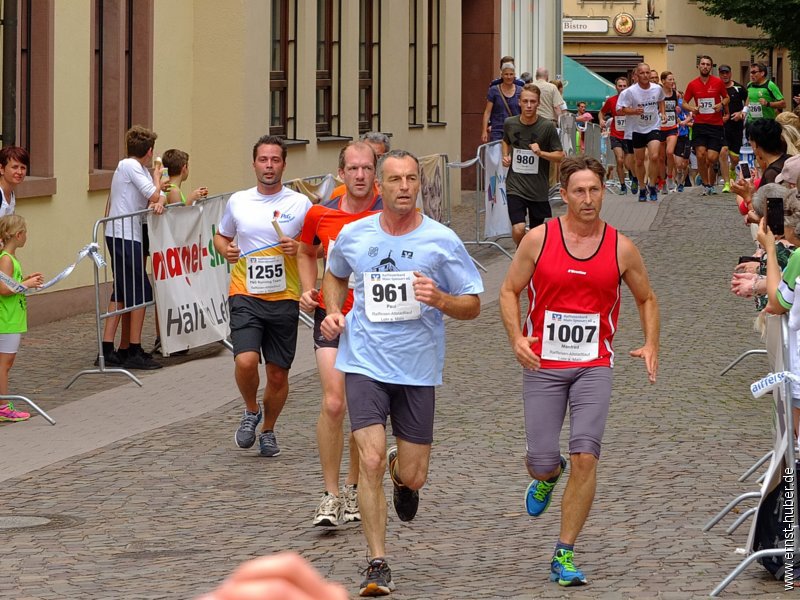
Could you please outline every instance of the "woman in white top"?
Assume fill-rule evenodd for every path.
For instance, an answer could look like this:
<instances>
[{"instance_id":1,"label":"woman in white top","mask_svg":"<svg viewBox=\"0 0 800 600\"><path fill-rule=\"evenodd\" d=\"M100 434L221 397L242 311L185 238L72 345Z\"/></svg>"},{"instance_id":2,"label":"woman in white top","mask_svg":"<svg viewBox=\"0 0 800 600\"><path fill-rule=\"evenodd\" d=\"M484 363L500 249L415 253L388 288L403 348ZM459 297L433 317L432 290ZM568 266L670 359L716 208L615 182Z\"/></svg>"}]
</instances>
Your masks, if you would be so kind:
<instances>
[{"instance_id":1,"label":"woman in white top","mask_svg":"<svg viewBox=\"0 0 800 600\"><path fill-rule=\"evenodd\" d=\"M30 164L29 154L24 148L17 146L6 146L0 149L0 217L13 214L15 210L15 191L18 185L24 181Z\"/></svg>"}]
</instances>

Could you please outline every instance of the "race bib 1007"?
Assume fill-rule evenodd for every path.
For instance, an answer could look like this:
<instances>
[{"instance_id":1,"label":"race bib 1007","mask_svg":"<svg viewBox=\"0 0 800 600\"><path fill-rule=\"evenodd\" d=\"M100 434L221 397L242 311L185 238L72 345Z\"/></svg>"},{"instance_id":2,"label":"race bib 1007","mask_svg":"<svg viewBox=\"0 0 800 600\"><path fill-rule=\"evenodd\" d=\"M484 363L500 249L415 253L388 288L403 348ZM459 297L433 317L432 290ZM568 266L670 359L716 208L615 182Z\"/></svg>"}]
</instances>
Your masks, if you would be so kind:
<instances>
[{"instance_id":1,"label":"race bib 1007","mask_svg":"<svg viewBox=\"0 0 800 600\"><path fill-rule=\"evenodd\" d=\"M373 322L393 322L420 319L421 314L420 302L416 300L413 288L414 275L413 271L390 271L386 272L363 272L363 278L365 305L365 311L368 319Z\"/></svg>"},{"instance_id":2,"label":"race bib 1007","mask_svg":"<svg viewBox=\"0 0 800 600\"><path fill-rule=\"evenodd\" d=\"M514 172L521 174L538 174L539 168L539 157L532 152L531 150L514 148L513 153L513 159L512 163Z\"/></svg>"},{"instance_id":3,"label":"race bib 1007","mask_svg":"<svg viewBox=\"0 0 800 600\"><path fill-rule=\"evenodd\" d=\"M580 314L555 312L546 310L542 336L542 358L555 361L586 362L596 359L599 355L599 314Z\"/></svg>"},{"instance_id":4,"label":"race bib 1007","mask_svg":"<svg viewBox=\"0 0 800 600\"><path fill-rule=\"evenodd\" d=\"M277 256L247 256L247 262L246 283L247 291L252 294L268 294L286 290L286 280L284 258L281 254Z\"/></svg>"}]
</instances>

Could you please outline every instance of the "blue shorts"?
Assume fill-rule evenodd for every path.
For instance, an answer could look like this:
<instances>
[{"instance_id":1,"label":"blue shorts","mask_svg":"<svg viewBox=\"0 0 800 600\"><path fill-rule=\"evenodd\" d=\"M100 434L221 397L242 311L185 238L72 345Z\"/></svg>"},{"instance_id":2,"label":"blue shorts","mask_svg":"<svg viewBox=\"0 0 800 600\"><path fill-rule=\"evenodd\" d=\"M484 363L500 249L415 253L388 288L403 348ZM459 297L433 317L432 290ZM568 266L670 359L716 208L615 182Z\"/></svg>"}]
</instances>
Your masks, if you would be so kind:
<instances>
[{"instance_id":1,"label":"blue shorts","mask_svg":"<svg viewBox=\"0 0 800 600\"><path fill-rule=\"evenodd\" d=\"M153 301L152 287L148 276L144 268L144 258L142 242L106 236L105 240L110 258L112 272L114 276L114 286L110 301L124 304L125 308L143 306Z\"/></svg>"}]
</instances>

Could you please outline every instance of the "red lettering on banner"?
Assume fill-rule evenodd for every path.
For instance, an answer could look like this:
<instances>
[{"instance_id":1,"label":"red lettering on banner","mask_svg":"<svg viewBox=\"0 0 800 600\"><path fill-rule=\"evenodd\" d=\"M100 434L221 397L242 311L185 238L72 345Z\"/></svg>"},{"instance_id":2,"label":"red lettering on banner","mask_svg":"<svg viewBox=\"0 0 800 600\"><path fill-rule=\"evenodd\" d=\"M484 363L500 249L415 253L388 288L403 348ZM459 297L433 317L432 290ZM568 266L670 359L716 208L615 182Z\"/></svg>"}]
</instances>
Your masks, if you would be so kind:
<instances>
[{"instance_id":1,"label":"red lettering on banner","mask_svg":"<svg viewBox=\"0 0 800 600\"><path fill-rule=\"evenodd\" d=\"M163 251L156 251L152 252L153 269L154 278L158 280L163 280L178 277L203 270L202 255L203 257L202 248L196 243L189 246L170 247Z\"/></svg>"}]
</instances>

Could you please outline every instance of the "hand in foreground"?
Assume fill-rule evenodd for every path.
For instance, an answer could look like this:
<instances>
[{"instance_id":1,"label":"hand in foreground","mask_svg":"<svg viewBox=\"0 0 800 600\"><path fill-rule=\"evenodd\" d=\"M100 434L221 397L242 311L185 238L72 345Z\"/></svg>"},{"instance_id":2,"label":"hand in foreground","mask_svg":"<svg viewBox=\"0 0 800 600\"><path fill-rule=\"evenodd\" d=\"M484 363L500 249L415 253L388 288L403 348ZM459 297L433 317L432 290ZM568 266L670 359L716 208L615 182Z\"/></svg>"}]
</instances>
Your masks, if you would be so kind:
<instances>
[{"instance_id":1,"label":"hand in foreground","mask_svg":"<svg viewBox=\"0 0 800 600\"><path fill-rule=\"evenodd\" d=\"M326 582L320 575L305 559L294 553L286 552L259 558L244 563L215 590L196 600L346 600L348 596L345 590L339 585Z\"/></svg>"}]
</instances>

